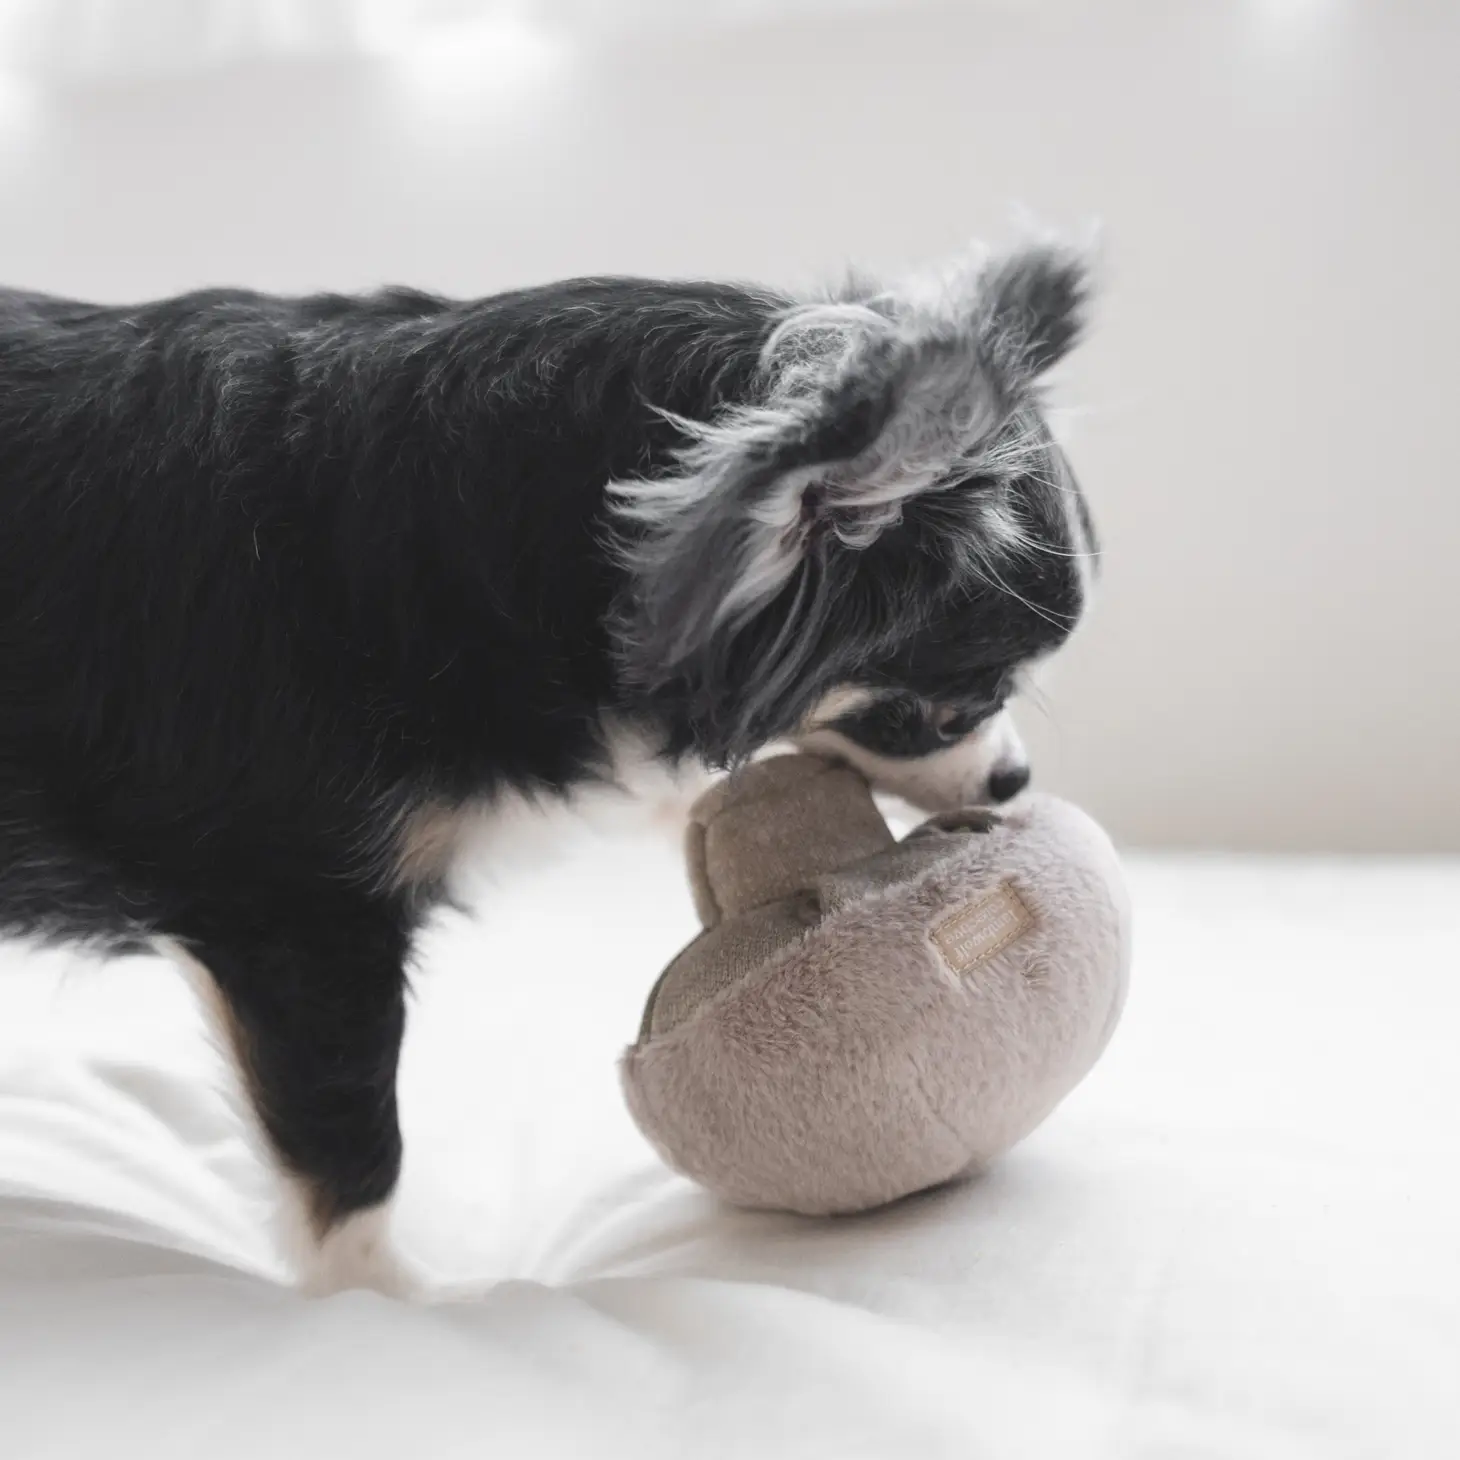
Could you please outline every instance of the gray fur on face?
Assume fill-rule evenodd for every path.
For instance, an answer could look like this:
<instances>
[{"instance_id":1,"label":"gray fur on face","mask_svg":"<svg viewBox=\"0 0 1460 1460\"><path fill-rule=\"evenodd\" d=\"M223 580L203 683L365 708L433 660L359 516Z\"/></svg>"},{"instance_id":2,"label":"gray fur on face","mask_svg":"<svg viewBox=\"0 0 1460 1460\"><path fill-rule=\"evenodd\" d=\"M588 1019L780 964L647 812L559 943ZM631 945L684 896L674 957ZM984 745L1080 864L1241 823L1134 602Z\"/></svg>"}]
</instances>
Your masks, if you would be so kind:
<instances>
[{"instance_id":1,"label":"gray fur on face","mask_svg":"<svg viewBox=\"0 0 1460 1460\"><path fill-rule=\"evenodd\" d=\"M705 717L723 717L729 676L737 679L726 741L745 746L766 732L783 732L823 685L811 683L824 655L840 651L849 671L934 616L927 598L971 583L1017 594L1000 569L1005 560L1043 550L1044 542L1022 513L1015 486L1057 472L1034 395L1035 382L1077 338L1086 294L1085 264L1072 250L1043 244L994 257L972 253L946 269L881 289L856 280L832 296L787 307L770 328L761 353L758 394L703 422L671 417L685 437L673 470L650 479L617 482L610 488L635 589L625 632L630 677L654 685L685 678ZM918 506L925 516L917 549L854 603L849 580L868 577L867 556Z\"/></svg>"}]
</instances>

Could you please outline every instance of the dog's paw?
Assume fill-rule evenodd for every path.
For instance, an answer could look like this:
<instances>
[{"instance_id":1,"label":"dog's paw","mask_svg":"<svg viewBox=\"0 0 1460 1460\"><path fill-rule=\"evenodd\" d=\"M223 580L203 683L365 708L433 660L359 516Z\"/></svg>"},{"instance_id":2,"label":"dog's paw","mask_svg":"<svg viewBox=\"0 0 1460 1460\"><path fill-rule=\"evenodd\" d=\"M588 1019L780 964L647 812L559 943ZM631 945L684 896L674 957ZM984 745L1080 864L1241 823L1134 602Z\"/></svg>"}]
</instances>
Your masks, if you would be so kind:
<instances>
[{"instance_id":1,"label":"dog's paw","mask_svg":"<svg viewBox=\"0 0 1460 1460\"><path fill-rule=\"evenodd\" d=\"M427 1276L402 1257L391 1242L388 1208L380 1207L353 1214L334 1226L327 1234L295 1254L298 1292L310 1298L322 1298L350 1290L370 1290L401 1301L416 1302L428 1300L432 1288Z\"/></svg>"}]
</instances>

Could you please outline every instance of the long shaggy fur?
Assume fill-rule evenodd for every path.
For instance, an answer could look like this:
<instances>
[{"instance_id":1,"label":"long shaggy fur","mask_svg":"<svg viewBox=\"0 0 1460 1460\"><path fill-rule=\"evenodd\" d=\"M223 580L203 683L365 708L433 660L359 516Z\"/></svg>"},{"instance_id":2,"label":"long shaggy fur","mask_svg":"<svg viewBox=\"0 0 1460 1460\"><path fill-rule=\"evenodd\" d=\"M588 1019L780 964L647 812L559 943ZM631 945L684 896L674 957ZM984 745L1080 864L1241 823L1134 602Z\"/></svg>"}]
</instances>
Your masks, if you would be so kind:
<instances>
[{"instance_id":1,"label":"long shaggy fur","mask_svg":"<svg viewBox=\"0 0 1460 1460\"><path fill-rule=\"evenodd\" d=\"M209 970L225 1003L249 1090L320 1231L389 1193L400 1161L393 1088L411 931L439 891L440 857L422 855L423 835L445 846L453 814L509 790L558 794L610 763L607 724L627 725L670 753L724 764L797 729L815 704L839 703L838 730L878 755L915 759L993 720L1023 663L1060 643L1080 612L1084 580L1072 561L1092 549L1076 488L1039 417L1032 382L1074 339L1083 287L1074 259L1039 248L960 268L935 288L853 288L814 302L743 285L586 278L464 303L402 289L290 299L219 289L137 306L98 305L9 290L0 296L0 931L126 946L167 939Z\"/></svg>"},{"instance_id":2,"label":"long shaggy fur","mask_svg":"<svg viewBox=\"0 0 1460 1460\"><path fill-rule=\"evenodd\" d=\"M992 259L976 253L943 271L880 290L857 280L827 300L797 304L780 313L761 351L751 398L701 422L671 418L685 438L672 472L611 484L621 518L634 529L624 555L634 583L634 617L625 632L629 677L653 689L681 679L697 698L689 713L729 759L746 752L801 706L789 702L822 652L830 616L847 623L855 556L902 523L911 503L930 496L917 549L944 566L944 593L999 582L1000 564L1042 546L1047 534L1025 520L1016 489L1032 475L1061 470L1033 395L1036 381L1074 342L1082 323L1086 292L1084 263L1069 249L1048 245ZM719 696L738 642L753 644L759 677L754 694L738 702L744 721L730 724ZM775 635L754 632L757 616L774 609ZM875 644L856 645L864 660L876 655Z\"/></svg>"}]
</instances>

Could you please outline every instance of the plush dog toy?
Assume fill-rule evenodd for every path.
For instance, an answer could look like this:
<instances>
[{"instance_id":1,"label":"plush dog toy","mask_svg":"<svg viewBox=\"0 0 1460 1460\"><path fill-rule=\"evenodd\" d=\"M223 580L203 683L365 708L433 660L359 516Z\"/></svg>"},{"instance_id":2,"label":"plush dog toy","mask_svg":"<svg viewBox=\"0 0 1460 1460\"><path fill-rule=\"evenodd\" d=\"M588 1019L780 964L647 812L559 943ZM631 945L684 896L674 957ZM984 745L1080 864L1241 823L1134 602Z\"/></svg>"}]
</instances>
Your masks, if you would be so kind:
<instances>
[{"instance_id":1,"label":"plush dog toy","mask_svg":"<svg viewBox=\"0 0 1460 1460\"><path fill-rule=\"evenodd\" d=\"M715 786L695 804L688 835L689 874L703 931L666 969L649 997L637 1043L626 1054L622 1072L629 1106L639 1126L669 1163L734 1204L820 1214L858 1211L973 1172L1033 1130L1090 1070L1112 1033L1122 1007L1129 959L1129 911L1116 853L1099 826L1070 803L1036 795L1004 813L973 810L935 818L897 842L857 772L807 755L788 755L755 764Z\"/></svg>"}]
</instances>

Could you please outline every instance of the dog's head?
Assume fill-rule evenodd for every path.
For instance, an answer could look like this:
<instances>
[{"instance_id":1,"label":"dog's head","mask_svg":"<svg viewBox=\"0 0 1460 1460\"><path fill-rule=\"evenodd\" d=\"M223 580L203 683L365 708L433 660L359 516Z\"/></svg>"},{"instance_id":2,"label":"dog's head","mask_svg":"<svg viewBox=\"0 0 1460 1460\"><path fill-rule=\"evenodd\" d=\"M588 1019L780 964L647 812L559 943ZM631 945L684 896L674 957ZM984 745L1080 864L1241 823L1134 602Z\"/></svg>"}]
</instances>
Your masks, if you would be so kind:
<instances>
[{"instance_id":1,"label":"dog's head","mask_svg":"<svg viewBox=\"0 0 1460 1460\"><path fill-rule=\"evenodd\" d=\"M1010 797L1029 779L1027 761L1004 707L1027 669L1066 640L1084 608L1095 543L1078 486L1039 409L1038 381L1077 340L1086 290L1083 262L1062 248L1036 247L965 265L935 281L887 291L854 287L827 301L790 307L763 343L757 396L706 422L675 421L688 438L673 472L613 488L628 535L632 587L622 633L625 675L667 720L673 746L723 765L787 736L846 756L881 786L930 809Z\"/></svg>"}]
</instances>

